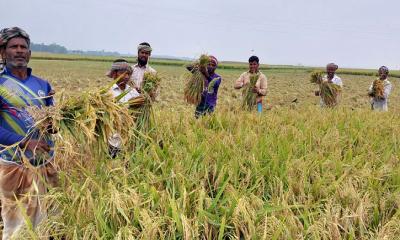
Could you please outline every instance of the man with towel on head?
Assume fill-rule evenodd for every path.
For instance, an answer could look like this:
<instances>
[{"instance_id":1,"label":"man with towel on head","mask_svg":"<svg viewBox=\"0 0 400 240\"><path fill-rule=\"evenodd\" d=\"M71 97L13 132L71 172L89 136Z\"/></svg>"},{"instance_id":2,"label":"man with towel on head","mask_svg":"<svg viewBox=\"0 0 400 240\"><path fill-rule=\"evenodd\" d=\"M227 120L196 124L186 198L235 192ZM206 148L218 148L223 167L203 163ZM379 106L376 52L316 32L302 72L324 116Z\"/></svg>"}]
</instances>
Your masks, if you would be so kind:
<instances>
[{"instance_id":1,"label":"man with towel on head","mask_svg":"<svg viewBox=\"0 0 400 240\"><path fill-rule=\"evenodd\" d=\"M132 68L129 64L125 59L116 59L113 63L111 67L110 71L107 72L106 76L115 80L119 80L111 87L110 92L114 98L119 98L118 102L124 104L130 100L139 97L140 95L136 89L131 86L130 81L132 74ZM109 153L111 158L116 158L118 154L122 149L122 139L119 133L113 133L108 139L109 149Z\"/></svg>"},{"instance_id":2,"label":"man with towel on head","mask_svg":"<svg viewBox=\"0 0 400 240\"><path fill-rule=\"evenodd\" d=\"M156 70L149 66L149 61L152 51L152 49L149 43L145 42L141 43L140 43L137 49L138 50L137 57L137 64L133 65L132 68L133 72L132 73L131 79L137 91L140 93L143 85L144 78L144 74L148 72L148 73L157 74ZM159 93L159 90L156 91L156 96L150 96L154 101Z\"/></svg>"},{"instance_id":3,"label":"man with towel on head","mask_svg":"<svg viewBox=\"0 0 400 240\"><path fill-rule=\"evenodd\" d=\"M338 76L336 74L338 67L339 66L334 63L328 63L326 67L326 74L322 79L323 82L334 84L336 85L341 89L343 88L343 84L342 79ZM324 102L323 96L322 96L320 91L319 90L314 92L316 96L321 96L321 98L320 103L321 107L333 107L328 104ZM339 103L341 95L341 92L337 92L334 97L335 99L335 106Z\"/></svg>"},{"instance_id":4,"label":"man with towel on head","mask_svg":"<svg viewBox=\"0 0 400 240\"><path fill-rule=\"evenodd\" d=\"M201 100L196 108L195 113L195 117L198 118L207 114L214 112L217 102L217 98L218 90L222 80L221 76L216 73L215 72L218 66L218 61L216 57L209 55L210 60L207 67L199 69L201 73L205 76L206 80L204 86L204 90L202 94Z\"/></svg>"},{"instance_id":5,"label":"man with towel on head","mask_svg":"<svg viewBox=\"0 0 400 240\"><path fill-rule=\"evenodd\" d=\"M0 74L0 195L2 207L1 213L4 225L3 234L3 239L17 238L18 231L28 225L35 227L46 217L46 207L43 200L49 186L55 186L57 182L57 173L53 165L53 148L54 144L50 134L55 132L49 125L48 131L44 133L39 132L32 117L26 109L28 107L45 107L53 105L53 96L54 92L48 82L32 75L32 69L27 67L31 55L29 35L23 30L17 27L0 30L0 54L6 66Z\"/></svg>"},{"instance_id":6,"label":"man with towel on head","mask_svg":"<svg viewBox=\"0 0 400 240\"><path fill-rule=\"evenodd\" d=\"M378 69L379 78L371 84L368 94L371 98L371 106L372 110L377 111L388 111L388 99L392 89L392 85L390 81L388 80L389 70L386 66L383 66ZM378 96L374 90L374 83L377 84L382 84L383 88L382 96Z\"/></svg>"}]
</instances>

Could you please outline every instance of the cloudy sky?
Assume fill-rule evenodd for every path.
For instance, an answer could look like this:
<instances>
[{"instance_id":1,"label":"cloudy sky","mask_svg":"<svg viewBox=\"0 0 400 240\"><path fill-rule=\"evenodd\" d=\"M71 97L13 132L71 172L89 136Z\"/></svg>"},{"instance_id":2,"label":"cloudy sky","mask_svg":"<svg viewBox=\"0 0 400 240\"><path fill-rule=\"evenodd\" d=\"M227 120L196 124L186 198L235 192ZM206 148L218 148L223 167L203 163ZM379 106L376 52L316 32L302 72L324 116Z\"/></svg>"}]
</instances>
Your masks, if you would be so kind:
<instances>
[{"instance_id":1,"label":"cloudy sky","mask_svg":"<svg viewBox=\"0 0 400 240\"><path fill-rule=\"evenodd\" d=\"M1 0L3 8L0 18L0 27L20 26L28 32L35 43L57 43L72 49L117 51L123 53L135 53L136 45L144 40L150 42L156 55L166 55L182 57L196 57L203 53L213 54L221 60L246 61L250 55L257 54L263 63L320 66L332 61L344 67L353 67L376 68L383 64L393 68L400 69L400 0L337 0L333 1L319 0L249 0L142 0L26 0L19 2Z\"/></svg>"}]
</instances>

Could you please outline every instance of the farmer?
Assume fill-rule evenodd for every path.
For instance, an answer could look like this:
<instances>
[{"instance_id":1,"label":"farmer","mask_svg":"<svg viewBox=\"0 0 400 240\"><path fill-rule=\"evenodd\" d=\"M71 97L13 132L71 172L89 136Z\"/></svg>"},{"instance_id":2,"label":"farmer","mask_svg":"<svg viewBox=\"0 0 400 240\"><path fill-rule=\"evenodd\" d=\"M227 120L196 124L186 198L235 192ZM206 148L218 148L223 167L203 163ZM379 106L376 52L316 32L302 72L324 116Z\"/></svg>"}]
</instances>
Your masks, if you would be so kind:
<instances>
[{"instance_id":1,"label":"farmer","mask_svg":"<svg viewBox=\"0 0 400 240\"><path fill-rule=\"evenodd\" d=\"M125 103L129 101L131 99L140 96L140 94L133 88L129 85L129 81L132 75L132 68L129 64L125 59L118 59L113 62L110 71L106 72L108 73L105 75L115 80L120 79L111 87L110 91L114 97L119 97L122 93L126 93L127 94L118 101L121 103Z\"/></svg>"},{"instance_id":2,"label":"farmer","mask_svg":"<svg viewBox=\"0 0 400 240\"><path fill-rule=\"evenodd\" d=\"M26 111L26 107L30 106L45 107L53 105L53 92L49 83L44 80L32 75L32 69L27 67L31 56L29 35L23 30L17 27L0 30L0 51L6 67L0 74L0 195L2 206L1 213L4 225L3 234L3 239L9 239L15 236L20 229L24 227L27 220L35 228L46 216L46 208L42 200L43 196L47 191L47 186L55 186L57 181L57 174L53 165L53 142L51 138L52 129L48 127L48 133L40 133L34 126L34 122L30 114Z\"/></svg>"},{"instance_id":3,"label":"farmer","mask_svg":"<svg viewBox=\"0 0 400 240\"><path fill-rule=\"evenodd\" d=\"M215 72L218 66L218 62L217 58L213 56L209 56L209 62L207 67L200 67L199 71L205 76L205 80L204 89L202 94L200 103L196 107L195 113L195 117L198 118L207 114L214 112L217 102L217 96L219 87L222 80L221 76L216 73ZM188 66L187 69L192 72L197 70L192 66Z\"/></svg>"},{"instance_id":4,"label":"farmer","mask_svg":"<svg viewBox=\"0 0 400 240\"><path fill-rule=\"evenodd\" d=\"M338 67L339 66L334 63L328 63L326 67L326 75L322 78L322 82L326 82L331 83L337 85L341 90L343 87L342 79L335 74ZM321 96L321 98L320 103L321 107L325 107L330 106L329 104L325 103L321 93L320 90L315 91L315 93L316 96ZM334 96L335 100L335 104L336 106L340 99L340 92L336 92Z\"/></svg>"},{"instance_id":5,"label":"farmer","mask_svg":"<svg viewBox=\"0 0 400 240\"><path fill-rule=\"evenodd\" d=\"M110 71L105 75L115 80L119 80L110 88L110 93L116 98L124 94L124 96L118 100L121 103L126 103L130 100L139 97L140 95L136 89L129 85L132 74L132 68L129 64L125 59L118 59L113 62ZM108 139L109 147L109 152L111 157L114 159L121 150L122 142L121 134L115 133Z\"/></svg>"},{"instance_id":6,"label":"farmer","mask_svg":"<svg viewBox=\"0 0 400 240\"><path fill-rule=\"evenodd\" d=\"M259 58L256 56L251 56L248 61L249 63L249 70L241 74L240 76L235 83L234 86L235 89L240 89L248 84L250 84L251 77L255 75L257 76L257 79L254 86L252 90L255 95L257 95L256 101L257 105L257 109L260 113L262 110L262 101L264 96L266 96L267 92L267 79L265 75L259 71Z\"/></svg>"},{"instance_id":7,"label":"farmer","mask_svg":"<svg viewBox=\"0 0 400 240\"><path fill-rule=\"evenodd\" d=\"M388 80L389 70L386 66L383 66L379 68L378 72L379 78L371 84L368 94L371 98L371 108L376 111L388 111L388 98L391 92L392 86L391 82ZM374 90L374 83L381 84L383 85L383 91L381 96L378 96L376 92Z\"/></svg>"},{"instance_id":8,"label":"farmer","mask_svg":"<svg viewBox=\"0 0 400 240\"><path fill-rule=\"evenodd\" d=\"M132 81L137 91L140 93L143 85L144 75L147 72L151 73L156 74L156 70L149 66L149 60L151 55L152 49L149 43L145 42L139 44L137 48L138 52L137 60L137 64L133 65L132 68L133 72L131 78ZM159 92L157 89L155 96L149 96L154 100L155 100Z\"/></svg>"}]
</instances>

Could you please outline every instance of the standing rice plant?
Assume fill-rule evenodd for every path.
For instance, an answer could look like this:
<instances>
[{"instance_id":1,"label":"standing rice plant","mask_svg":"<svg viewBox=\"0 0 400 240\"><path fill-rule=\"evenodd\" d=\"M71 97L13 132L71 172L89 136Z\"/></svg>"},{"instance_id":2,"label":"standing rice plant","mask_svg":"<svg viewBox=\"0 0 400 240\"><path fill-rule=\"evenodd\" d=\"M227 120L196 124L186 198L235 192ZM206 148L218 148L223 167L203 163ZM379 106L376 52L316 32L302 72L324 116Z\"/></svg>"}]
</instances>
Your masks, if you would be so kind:
<instances>
[{"instance_id":1,"label":"standing rice plant","mask_svg":"<svg viewBox=\"0 0 400 240\"><path fill-rule=\"evenodd\" d=\"M250 81L243 89L242 93L243 97L242 108L250 111L254 109L257 104L256 100L258 95L253 91L259 78L260 74L252 74L250 77Z\"/></svg>"},{"instance_id":2,"label":"standing rice plant","mask_svg":"<svg viewBox=\"0 0 400 240\"><path fill-rule=\"evenodd\" d=\"M192 65L191 74L186 75L187 80L186 81L184 91L184 97L185 99L189 104L198 105L201 101L203 90L204 92L206 77L201 73L200 69L203 68L207 68L207 66L209 62L209 58L207 55L203 54L204 55L201 55L198 61L197 61Z\"/></svg>"}]
</instances>

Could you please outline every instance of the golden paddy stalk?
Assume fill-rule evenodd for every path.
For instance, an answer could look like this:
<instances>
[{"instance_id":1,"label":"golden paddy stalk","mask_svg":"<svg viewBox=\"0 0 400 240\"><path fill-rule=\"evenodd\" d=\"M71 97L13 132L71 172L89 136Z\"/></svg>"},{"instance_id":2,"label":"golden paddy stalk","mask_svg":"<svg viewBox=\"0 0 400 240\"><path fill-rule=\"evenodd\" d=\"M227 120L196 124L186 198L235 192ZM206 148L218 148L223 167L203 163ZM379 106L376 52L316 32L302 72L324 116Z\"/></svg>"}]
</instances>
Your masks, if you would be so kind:
<instances>
[{"instance_id":1,"label":"golden paddy stalk","mask_svg":"<svg viewBox=\"0 0 400 240\"><path fill-rule=\"evenodd\" d=\"M384 82L382 80L378 79L376 79L373 83L372 88L372 92L373 96L377 98L382 99L384 98Z\"/></svg>"},{"instance_id":2,"label":"golden paddy stalk","mask_svg":"<svg viewBox=\"0 0 400 240\"><path fill-rule=\"evenodd\" d=\"M260 74L252 74L250 77L250 81L243 89L242 93L243 97L242 108L248 110L253 110L255 107L257 103L256 101L257 99L257 93L254 93L253 90L254 89L259 78Z\"/></svg>"},{"instance_id":3,"label":"golden paddy stalk","mask_svg":"<svg viewBox=\"0 0 400 240\"><path fill-rule=\"evenodd\" d=\"M339 95L341 92L341 87L333 83L326 81L323 80L323 73L321 72L313 72L310 78L310 82L313 83L318 84L319 88L319 93L322 99L322 100L327 107L333 107L337 105L338 103L338 99Z\"/></svg>"},{"instance_id":4,"label":"golden paddy stalk","mask_svg":"<svg viewBox=\"0 0 400 240\"><path fill-rule=\"evenodd\" d=\"M156 98L157 92L159 89L161 82L161 78L157 74L149 73L145 73L144 78L142 92L144 102L139 110L139 112L136 116L136 126L138 131L147 134L154 128L154 121L152 117L152 105Z\"/></svg>"},{"instance_id":5,"label":"golden paddy stalk","mask_svg":"<svg viewBox=\"0 0 400 240\"><path fill-rule=\"evenodd\" d=\"M207 66L209 62L209 57L206 55L201 55L201 56L197 62L196 62L192 65L193 69L192 69L191 73L186 75L187 80L186 81L184 91L184 97L187 102L194 105L198 105L200 103L205 86L205 82L206 80L204 75L200 72L200 68L207 68Z\"/></svg>"}]
</instances>

